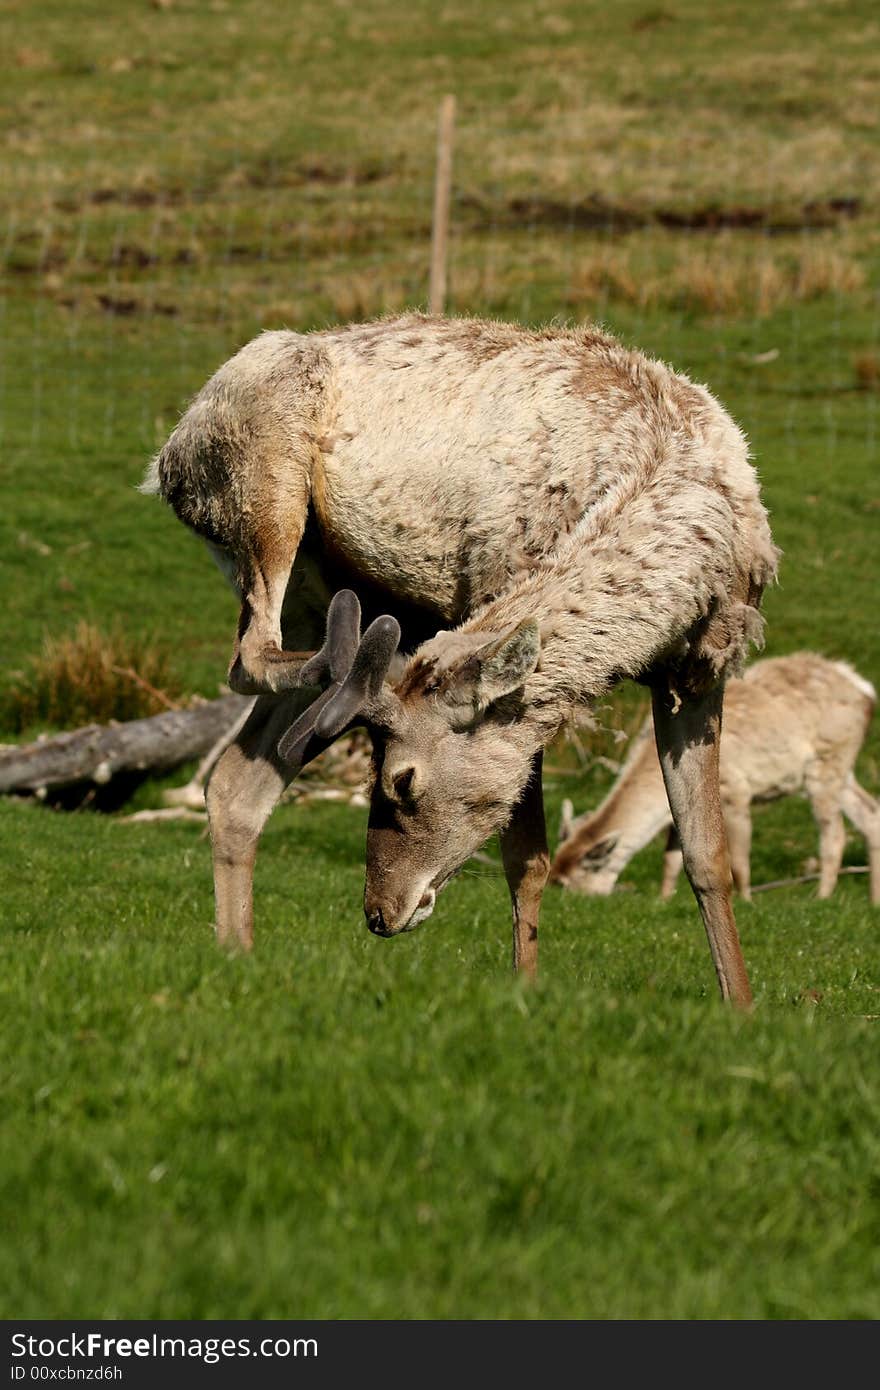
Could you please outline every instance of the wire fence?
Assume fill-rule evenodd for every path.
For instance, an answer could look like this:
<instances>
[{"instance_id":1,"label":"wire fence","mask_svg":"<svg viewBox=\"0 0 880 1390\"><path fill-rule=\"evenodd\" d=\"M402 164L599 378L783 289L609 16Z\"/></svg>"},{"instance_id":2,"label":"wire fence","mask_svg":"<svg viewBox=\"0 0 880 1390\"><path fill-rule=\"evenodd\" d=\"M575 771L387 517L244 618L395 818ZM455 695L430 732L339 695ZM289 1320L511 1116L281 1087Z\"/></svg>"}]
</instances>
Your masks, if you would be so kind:
<instances>
[{"instance_id":1,"label":"wire fence","mask_svg":"<svg viewBox=\"0 0 880 1390\"><path fill-rule=\"evenodd\" d=\"M409 158L334 160L279 154L257 159L244 152L200 162L189 153L125 172L125 148L115 151L113 182L102 156L74 171L36 169L32 184L11 189L0 234L2 361L0 365L0 442L38 450L58 435L74 450L87 441L108 449L121 429L151 448L181 404L214 365L255 332L277 326L308 329L427 305L434 194L435 114L425 110L408 133ZM488 124L484 113L467 108L458 118L449 232L446 304L449 312L485 314L531 322L597 320L688 370L692 359L722 397L732 388L742 416L753 417L770 376L788 393L782 424L793 457L805 393L821 395L822 445L829 460L836 456L842 401L858 400L862 446L875 458L880 367L880 304L865 249L872 237L857 184L843 176L836 196L813 197L808 178L800 191L789 167L749 168L739 143L716 149L712 196L698 180L691 188L629 176L612 192L597 185L595 150L581 177L570 159L563 176L541 164L534 137L492 134L493 163L479 160ZM817 447L815 398L808 412L812 446ZM821 316L821 371L817 374L817 312Z\"/></svg>"}]
</instances>

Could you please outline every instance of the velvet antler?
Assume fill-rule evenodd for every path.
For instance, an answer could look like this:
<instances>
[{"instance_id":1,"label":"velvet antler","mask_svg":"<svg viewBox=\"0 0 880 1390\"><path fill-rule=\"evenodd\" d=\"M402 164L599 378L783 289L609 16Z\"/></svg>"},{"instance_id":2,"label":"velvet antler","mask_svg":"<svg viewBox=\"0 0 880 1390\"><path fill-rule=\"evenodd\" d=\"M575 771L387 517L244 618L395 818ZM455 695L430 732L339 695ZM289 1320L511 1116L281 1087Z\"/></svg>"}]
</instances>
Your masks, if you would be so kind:
<instances>
[{"instance_id":1,"label":"velvet antler","mask_svg":"<svg viewBox=\"0 0 880 1390\"><path fill-rule=\"evenodd\" d=\"M324 646L302 668L299 679L303 685L328 683L327 687L298 718L279 741L278 753L286 762L302 766L322 750L313 743L326 746L368 709L378 696L400 639L400 626L393 617L386 615L377 618L360 638L360 604L351 590L342 590L334 596L328 609Z\"/></svg>"}]
</instances>

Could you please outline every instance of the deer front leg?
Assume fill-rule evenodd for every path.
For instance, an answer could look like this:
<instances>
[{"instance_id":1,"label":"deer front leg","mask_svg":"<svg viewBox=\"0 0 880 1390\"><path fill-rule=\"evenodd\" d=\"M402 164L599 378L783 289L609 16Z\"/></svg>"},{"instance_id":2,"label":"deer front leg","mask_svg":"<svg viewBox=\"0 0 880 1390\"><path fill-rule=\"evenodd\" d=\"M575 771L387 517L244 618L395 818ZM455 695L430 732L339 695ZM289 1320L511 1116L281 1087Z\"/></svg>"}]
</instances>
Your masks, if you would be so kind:
<instances>
[{"instance_id":1,"label":"deer front leg","mask_svg":"<svg viewBox=\"0 0 880 1390\"><path fill-rule=\"evenodd\" d=\"M280 692L296 687L301 669L312 653L286 650L282 649L281 618L284 599L292 567L292 562L280 563L272 569L256 567L242 602L236 639L227 679L231 689L241 694Z\"/></svg>"},{"instance_id":2,"label":"deer front leg","mask_svg":"<svg viewBox=\"0 0 880 1390\"><path fill-rule=\"evenodd\" d=\"M538 751L533 761L529 779L513 811L510 821L499 837L503 863L513 907L513 962L515 970L533 978L537 972L538 927L541 898L548 878L550 861L548 849L542 790L542 753Z\"/></svg>"},{"instance_id":3,"label":"deer front leg","mask_svg":"<svg viewBox=\"0 0 880 1390\"><path fill-rule=\"evenodd\" d=\"M660 682L652 691L656 742L670 806L680 840L685 870L695 895L708 938L722 996L743 1008L751 1004L751 992L739 941L731 900L732 879L721 804L719 780L719 746L724 687L720 685L704 697L687 697L676 714L668 683Z\"/></svg>"},{"instance_id":4,"label":"deer front leg","mask_svg":"<svg viewBox=\"0 0 880 1390\"><path fill-rule=\"evenodd\" d=\"M215 929L219 945L249 950L253 942L253 874L258 842L265 824L286 786L300 770L300 764L292 765L283 761L278 754L279 739L315 696L311 689L280 698L261 696L256 701L250 715L213 767L205 794L212 843L215 897Z\"/></svg>"}]
</instances>

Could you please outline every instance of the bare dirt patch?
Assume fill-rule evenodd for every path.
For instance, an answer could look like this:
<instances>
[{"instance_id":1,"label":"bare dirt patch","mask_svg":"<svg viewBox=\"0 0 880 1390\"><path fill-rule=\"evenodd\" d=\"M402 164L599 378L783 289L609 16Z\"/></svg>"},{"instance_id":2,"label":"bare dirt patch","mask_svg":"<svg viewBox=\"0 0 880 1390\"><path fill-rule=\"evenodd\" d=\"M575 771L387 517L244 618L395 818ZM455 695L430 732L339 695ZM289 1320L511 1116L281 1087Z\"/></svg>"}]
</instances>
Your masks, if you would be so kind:
<instances>
[{"instance_id":1,"label":"bare dirt patch","mask_svg":"<svg viewBox=\"0 0 880 1390\"><path fill-rule=\"evenodd\" d=\"M685 207L644 207L608 201L600 194L592 194L583 200L572 202L543 197L512 197L493 210L479 197L467 194L458 201L459 208L477 213L476 230L495 226L510 230L529 230L537 226L620 233L656 225L672 230L717 232L727 230L741 230L777 234L834 228L844 221L857 217L861 211L861 200L855 195L805 203L800 209L790 213L770 206L734 204Z\"/></svg>"}]
</instances>

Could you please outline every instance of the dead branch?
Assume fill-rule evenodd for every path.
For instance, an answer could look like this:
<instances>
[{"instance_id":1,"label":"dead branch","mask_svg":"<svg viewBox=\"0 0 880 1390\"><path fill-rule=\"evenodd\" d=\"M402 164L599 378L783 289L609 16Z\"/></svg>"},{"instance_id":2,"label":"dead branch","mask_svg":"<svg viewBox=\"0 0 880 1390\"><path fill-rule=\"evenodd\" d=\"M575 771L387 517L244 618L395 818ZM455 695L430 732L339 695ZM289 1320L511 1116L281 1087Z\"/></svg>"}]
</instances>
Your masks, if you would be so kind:
<instances>
[{"instance_id":1,"label":"dead branch","mask_svg":"<svg viewBox=\"0 0 880 1390\"><path fill-rule=\"evenodd\" d=\"M164 773L183 763L202 756L235 721L249 701L247 697L230 694L219 699L133 721L104 725L96 724L54 736L43 736L32 743L0 749L0 793L28 793L42 796L54 790L81 784L105 786L120 772Z\"/></svg>"},{"instance_id":2,"label":"dead branch","mask_svg":"<svg viewBox=\"0 0 880 1390\"><path fill-rule=\"evenodd\" d=\"M179 702L175 702L165 693L146 680L132 667L122 667L114 665L110 667L112 672L131 680L168 709L176 709L180 708Z\"/></svg>"},{"instance_id":3,"label":"dead branch","mask_svg":"<svg viewBox=\"0 0 880 1390\"><path fill-rule=\"evenodd\" d=\"M821 875L816 872L773 881L762 884L752 885L751 892L756 893L787 886L791 886L818 880ZM869 866L845 866L840 869L840 874L860 874L869 872Z\"/></svg>"},{"instance_id":4,"label":"dead branch","mask_svg":"<svg viewBox=\"0 0 880 1390\"><path fill-rule=\"evenodd\" d=\"M148 823L174 821L185 821L198 824L206 828L208 824L207 815L182 806L157 809L145 809L135 813L114 818L113 824Z\"/></svg>"}]
</instances>

